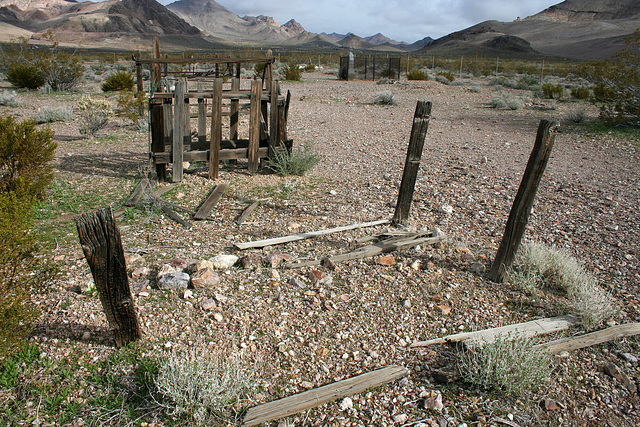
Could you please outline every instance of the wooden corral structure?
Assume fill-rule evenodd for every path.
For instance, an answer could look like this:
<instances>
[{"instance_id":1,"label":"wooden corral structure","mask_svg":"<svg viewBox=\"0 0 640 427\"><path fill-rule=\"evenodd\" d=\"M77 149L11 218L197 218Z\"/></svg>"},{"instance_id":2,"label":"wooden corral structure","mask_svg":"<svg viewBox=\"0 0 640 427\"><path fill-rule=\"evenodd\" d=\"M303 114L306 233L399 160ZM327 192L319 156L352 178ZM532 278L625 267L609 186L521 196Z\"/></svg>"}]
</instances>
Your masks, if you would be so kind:
<instances>
[{"instance_id":1,"label":"wooden corral structure","mask_svg":"<svg viewBox=\"0 0 640 427\"><path fill-rule=\"evenodd\" d=\"M399 57L387 57L383 58L374 56L362 55L355 55L351 54L340 58L339 78L343 80L359 79L366 80L375 80L382 77L388 77L394 79L399 79L401 70L401 61Z\"/></svg>"},{"instance_id":2,"label":"wooden corral structure","mask_svg":"<svg viewBox=\"0 0 640 427\"><path fill-rule=\"evenodd\" d=\"M160 181L165 181L166 165L172 164L172 182L181 182L183 175L183 162L208 162L210 179L217 179L220 161L248 159L248 171L252 174L258 170L260 160L272 156L276 150L291 149L291 141L287 139L287 121L290 93L281 97L279 82L273 79L272 68L274 61L269 51L266 58L161 58L156 41L152 58L142 59L138 54L134 59L136 64L139 93L143 91L142 74L143 66L149 66L151 73L149 111L151 130L150 156ZM240 71L243 65L264 64L263 78L241 79ZM248 134L242 135L241 122L240 115L248 109ZM228 117L228 128L223 126L223 117Z\"/></svg>"}]
</instances>

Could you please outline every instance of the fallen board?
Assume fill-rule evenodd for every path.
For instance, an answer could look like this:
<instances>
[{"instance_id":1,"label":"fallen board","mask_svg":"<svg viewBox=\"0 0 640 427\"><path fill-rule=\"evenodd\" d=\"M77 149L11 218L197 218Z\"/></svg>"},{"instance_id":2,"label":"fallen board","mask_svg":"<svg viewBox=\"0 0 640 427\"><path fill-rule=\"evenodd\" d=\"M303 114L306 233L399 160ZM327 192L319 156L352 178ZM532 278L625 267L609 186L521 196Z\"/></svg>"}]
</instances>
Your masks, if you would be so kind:
<instances>
[{"instance_id":1,"label":"fallen board","mask_svg":"<svg viewBox=\"0 0 640 427\"><path fill-rule=\"evenodd\" d=\"M499 336L506 337L510 334L524 338L528 338L540 335L544 335L564 330L578 323L578 319L571 315L540 319L522 323L472 332L456 334L430 340L413 343L410 347L423 347L435 344L458 342L464 341L467 346L471 347L493 342Z\"/></svg>"},{"instance_id":2,"label":"fallen board","mask_svg":"<svg viewBox=\"0 0 640 427\"><path fill-rule=\"evenodd\" d=\"M369 227L386 224L391 221L387 219L385 220L381 220L364 223L358 223L329 229L310 232L263 240L240 243L236 243L235 246L239 249L243 249L263 247L311 238L323 235L365 227Z\"/></svg>"},{"instance_id":3,"label":"fallen board","mask_svg":"<svg viewBox=\"0 0 640 427\"><path fill-rule=\"evenodd\" d=\"M238 226L239 225L243 224L251 213L256 209L259 204L259 202L258 201L254 201L248 206L247 206L238 218L236 222Z\"/></svg>"},{"instance_id":4,"label":"fallen board","mask_svg":"<svg viewBox=\"0 0 640 427\"><path fill-rule=\"evenodd\" d=\"M211 211L217 204L228 187L228 183L222 183L214 187L214 188L200 207L194 216L194 219L199 220L205 219L210 216Z\"/></svg>"},{"instance_id":5,"label":"fallen board","mask_svg":"<svg viewBox=\"0 0 640 427\"><path fill-rule=\"evenodd\" d=\"M546 350L551 353L558 353L564 351L569 351L599 344L616 339L640 334L640 323L633 323L629 324L618 325L602 330L578 336L560 339L546 343L539 344L533 347Z\"/></svg>"},{"instance_id":6,"label":"fallen board","mask_svg":"<svg viewBox=\"0 0 640 427\"><path fill-rule=\"evenodd\" d=\"M252 426L285 417L304 411L341 398L362 392L370 388L382 385L406 376L410 371L403 366L391 366L314 389L278 400L250 408L244 417L242 426Z\"/></svg>"}]
</instances>

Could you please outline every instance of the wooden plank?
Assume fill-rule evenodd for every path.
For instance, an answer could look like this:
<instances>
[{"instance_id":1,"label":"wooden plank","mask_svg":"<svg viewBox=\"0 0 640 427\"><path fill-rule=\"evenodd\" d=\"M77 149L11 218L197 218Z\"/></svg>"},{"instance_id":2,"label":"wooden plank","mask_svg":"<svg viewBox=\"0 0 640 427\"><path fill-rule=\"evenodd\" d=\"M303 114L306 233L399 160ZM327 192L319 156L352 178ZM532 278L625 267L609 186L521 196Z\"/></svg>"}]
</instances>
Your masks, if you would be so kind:
<instances>
[{"instance_id":1,"label":"wooden plank","mask_svg":"<svg viewBox=\"0 0 640 427\"><path fill-rule=\"evenodd\" d=\"M241 90L239 91L223 91L222 96L223 99L227 99L234 100L232 99L243 100L251 100L251 90ZM185 98L191 99L204 98L212 98L212 93L208 92L189 92L185 94ZM154 96L156 98L171 98L173 94L169 93L155 93ZM261 94L260 99L262 101L270 101L270 95L266 92Z\"/></svg>"},{"instance_id":2,"label":"wooden plank","mask_svg":"<svg viewBox=\"0 0 640 427\"><path fill-rule=\"evenodd\" d=\"M211 130L210 152L209 161L209 179L217 179L219 171L220 152L220 148L222 136L222 123L221 119L222 105L222 87L223 81L219 77L214 80L213 90L212 107Z\"/></svg>"},{"instance_id":3,"label":"wooden plank","mask_svg":"<svg viewBox=\"0 0 640 427\"><path fill-rule=\"evenodd\" d=\"M278 138L278 131L277 127L278 123L278 97L279 85L277 80L274 80L271 85L270 116L269 132L270 138L270 143L272 147L278 145L277 136Z\"/></svg>"},{"instance_id":4,"label":"wooden plank","mask_svg":"<svg viewBox=\"0 0 640 427\"><path fill-rule=\"evenodd\" d=\"M434 244L444 239L444 234L432 237L416 238L391 243L381 242L363 247L348 253L338 255L328 258L333 263L370 257L385 253L391 252L409 247L420 245L427 245ZM297 268L311 266L320 264L322 260L313 260L304 262L287 264L286 268Z\"/></svg>"},{"instance_id":5,"label":"wooden plank","mask_svg":"<svg viewBox=\"0 0 640 427\"><path fill-rule=\"evenodd\" d=\"M551 353L558 353L564 351L570 351L595 345L621 338L632 336L640 334L640 323L632 323L628 324L618 325L606 329L578 336L565 338L536 345L533 347L543 349Z\"/></svg>"},{"instance_id":6,"label":"wooden plank","mask_svg":"<svg viewBox=\"0 0 640 427\"><path fill-rule=\"evenodd\" d=\"M236 221L237 225L240 225L245 222L249 215L256 209L259 204L259 202L258 201L254 201L254 202L247 206L243 211Z\"/></svg>"},{"instance_id":7,"label":"wooden plank","mask_svg":"<svg viewBox=\"0 0 640 427\"><path fill-rule=\"evenodd\" d=\"M173 174L172 178L173 182L181 182L183 178L183 136L184 127L182 122L184 117L184 82L181 78L176 84L174 99L173 130L173 140L172 159L173 165L172 170Z\"/></svg>"},{"instance_id":8,"label":"wooden plank","mask_svg":"<svg viewBox=\"0 0 640 427\"><path fill-rule=\"evenodd\" d=\"M401 366L390 366L381 369L317 388L295 395L250 408L244 417L242 426L252 426L292 415L321 405L332 401L363 392L370 388L377 387L404 377L409 374L409 370Z\"/></svg>"},{"instance_id":9,"label":"wooden plank","mask_svg":"<svg viewBox=\"0 0 640 427\"><path fill-rule=\"evenodd\" d=\"M432 102L418 101L414 115L413 124L410 137L402 179L395 211L392 221L394 225L406 223L408 220L423 150L424 144L430 121L431 116Z\"/></svg>"},{"instance_id":10,"label":"wooden plank","mask_svg":"<svg viewBox=\"0 0 640 427\"><path fill-rule=\"evenodd\" d=\"M170 185L166 185L162 187L155 190L152 194L153 197L158 198L170 191L176 187L176 185L172 184Z\"/></svg>"},{"instance_id":11,"label":"wooden plank","mask_svg":"<svg viewBox=\"0 0 640 427\"><path fill-rule=\"evenodd\" d=\"M158 103L156 99L155 102L149 102L149 115L151 135L151 149L152 153L164 152L165 138L164 109L163 104ZM165 182L165 165L161 164L155 164L156 173L158 182Z\"/></svg>"},{"instance_id":12,"label":"wooden plank","mask_svg":"<svg viewBox=\"0 0 640 427\"><path fill-rule=\"evenodd\" d=\"M133 192L129 198L123 205L129 207L135 206L140 203L141 198L146 194L151 194L151 185L148 179L144 178L138 183Z\"/></svg>"},{"instance_id":13,"label":"wooden plank","mask_svg":"<svg viewBox=\"0 0 640 427\"><path fill-rule=\"evenodd\" d=\"M536 140L507 222L502 240L489 274L489 279L498 283L503 281L512 264L526 228L540 182L548 162L555 138L555 134L559 126L557 122L546 120L541 120L537 133Z\"/></svg>"},{"instance_id":14,"label":"wooden plank","mask_svg":"<svg viewBox=\"0 0 640 427\"><path fill-rule=\"evenodd\" d=\"M240 148L238 149L220 149L219 160L242 159L248 159L248 148ZM193 162L207 162L209 159L209 150L204 150L202 151L188 151L183 154L183 160ZM158 153L154 155L155 164L166 164L170 162L170 153ZM258 151L258 158L264 158L268 156L268 147L260 147Z\"/></svg>"},{"instance_id":15,"label":"wooden plank","mask_svg":"<svg viewBox=\"0 0 640 427\"><path fill-rule=\"evenodd\" d=\"M234 141L238 139L239 110L239 99L232 99L230 102L230 140ZM231 88L232 92L238 92L240 88L240 78L232 78L232 86Z\"/></svg>"},{"instance_id":16,"label":"wooden plank","mask_svg":"<svg viewBox=\"0 0 640 427\"><path fill-rule=\"evenodd\" d=\"M537 319L532 321L505 326L472 332L461 333L425 341L417 342L410 345L410 348L423 347L435 344L452 343L464 341L466 345L473 346L481 345L484 343L495 341L496 337L501 336L505 338L510 335L526 338L548 334L568 329L570 327L577 324L579 320L574 316L569 315L550 318Z\"/></svg>"},{"instance_id":17,"label":"wooden plank","mask_svg":"<svg viewBox=\"0 0 640 427\"><path fill-rule=\"evenodd\" d=\"M376 226L386 224L391 221L387 219L385 220L380 220L364 223L357 223L345 226L342 226L334 228L298 234L263 240L240 243L236 243L235 246L239 249L255 248L280 244L300 240L306 239L329 234L360 228Z\"/></svg>"},{"instance_id":18,"label":"wooden plank","mask_svg":"<svg viewBox=\"0 0 640 427\"><path fill-rule=\"evenodd\" d=\"M200 207L194 216L194 219L199 220L206 219L210 215L211 211L219 201L222 196L228 187L228 183L221 183L214 187Z\"/></svg>"},{"instance_id":19,"label":"wooden plank","mask_svg":"<svg viewBox=\"0 0 640 427\"><path fill-rule=\"evenodd\" d=\"M186 228L190 228L193 226L192 225L183 219L174 211L168 206L165 204L161 204L160 208L169 218L178 223Z\"/></svg>"},{"instance_id":20,"label":"wooden plank","mask_svg":"<svg viewBox=\"0 0 640 427\"><path fill-rule=\"evenodd\" d=\"M257 171L259 158L257 154L260 140L260 123L261 103L260 99L261 93L261 81L256 79L252 81L251 90L251 102L250 111L249 130L248 169L250 174L255 174Z\"/></svg>"},{"instance_id":21,"label":"wooden plank","mask_svg":"<svg viewBox=\"0 0 640 427\"><path fill-rule=\"evenodd\" d=\"M273 58L251 58L235 59L213 58L166 58L154 59L156 58L143 59L138 57L135 61L141 64L152 64L156 63L163 64L226 64L259 63L272 63L276 60Z\"/></svg>"},{"instance_id":22,"label":"wooden plank","mask_svg":"<svg viewBox=\"0 0 640 427\"><path fill-rule=\"evenodd\" d=\"M197 124L198 140L201 144L205 143L206 139L206 110L207 106L206 103L205 98L197 98L198 105L197 114ZM203 90L203 84L200 80L198 83L198 90L201 91Z\"/></svg>"}]
</instances>

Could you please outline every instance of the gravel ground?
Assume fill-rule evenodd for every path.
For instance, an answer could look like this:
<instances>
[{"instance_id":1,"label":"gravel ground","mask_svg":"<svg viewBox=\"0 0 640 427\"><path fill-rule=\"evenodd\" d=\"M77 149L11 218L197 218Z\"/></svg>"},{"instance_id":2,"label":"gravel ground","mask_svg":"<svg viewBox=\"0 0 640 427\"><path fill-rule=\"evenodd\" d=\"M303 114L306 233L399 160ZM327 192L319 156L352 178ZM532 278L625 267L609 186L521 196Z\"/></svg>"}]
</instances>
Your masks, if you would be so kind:
<instances>
[{"instance_id":1,"label":"gravel ground","mask_svg":"<svg viewBox=\"0 0 640 427\"><path fill-rule=\"evenodd\" d=\"M496 88L479 79L450 87L434 81L381 85L365 81L341 82L330 73L304 73L303 81L281 83L292 95L288 134L297 146L312 142L322 161L308 176L282 178L264 173L249 176L243 163L222 168L220 180L230 186L210 220L197 222L187 230L155 211L129 210L119 221L144 339L138 344L146 356L159 356L175 348L239 358L254 370L259 392L251 394L248 407L390 365L405 365L412 373L405 379L352 397L352 405L338 400L272 425L436 425L638 425L638 395L603 369L607 363L614 363L636 384L640 377L638 362L640 343L633 337L554 357L554 371L547 385L526 396L507 396L478 389L462 382L443 383L435 370L451 367L456 352L442 345L416 350L407 348L412 342L567 313L567 298L551 289L532 296L509 283L495 284L484 277L494 256L541 120L554 118L562 122L525 237L567 250L611 293L619 312L608 324L639 322L640 175L638 141L565 122L573 103L559 103L552 109L501 110L488 107ZM78 210L56 205L57 192L50 195L57 217L38 220L46 241L43 256L59 266L61 273L51 288L33 294L33 304L43 311L32 338L46 359L58 364L76 352L93 361L104 360L115 352L98 296L86 290L92 280L72 225ZM410 228L431 230L437 227L448 236L444 243L394 253L392 265L384 265L376 258L340 263L335 268L284 269L276 264L280 258L311 259L342 253L356 247L358 238L384 231L384 227L360 229L272 247L234 252L235 243L392 217L417 100L434 102L411 214ZM59 146L56 159L56 189L82 198L81 206L92 209L107 204L122 205L145 169L148 135L116 120L104 134L88 140L77 134L77 123L53 124ZM183 292L156 290L157 275L165 263L188 264L224 253L255 257L259 261L243 269L239 265L217 272L220 283ZM194 209L213 184L201 173L193 173L163 198ZM22 107L1 107L0 112L29 117L42 105L74 105L77 95L21 94ZM262 202L245 224L238 226L233 219L255 198ZM383 106L370 103L378 92L392 91L399 105ZM443 410L427 409L425 399L442 394ZM70 399L85 399L96 391L79 385ZM72 424L81 425L91 418L92 408L83 408ZM216 308L204 310L200 302L213 298ZM540 405L544 398L559 404L555 407ZM598 112L585 103L590 119Z\"/></svg>"}]
</instances>

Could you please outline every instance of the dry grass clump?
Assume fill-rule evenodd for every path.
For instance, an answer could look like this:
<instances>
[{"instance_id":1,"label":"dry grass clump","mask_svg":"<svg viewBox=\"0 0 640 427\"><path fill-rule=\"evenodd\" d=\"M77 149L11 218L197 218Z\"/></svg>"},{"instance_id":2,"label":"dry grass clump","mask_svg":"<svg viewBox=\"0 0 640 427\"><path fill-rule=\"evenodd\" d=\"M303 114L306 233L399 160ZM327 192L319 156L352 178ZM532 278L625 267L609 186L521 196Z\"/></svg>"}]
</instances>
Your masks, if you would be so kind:
<instances>
[{"instance_id":1,"label":"dry grass clump","mask_svg":"<svg viewBox=\"0 0 640 427\"><path fill-rule=\"evenodd\" d=\"M499 336L492 342L486 343L481 347L461 351L458 355L457 363L458 369L465 381L489 390L493 390L503 392L508 395L522 395L543 385L547 380L551 372L549 353L543 350L534 348L531 340L520 336L512 336Z\"/></svg>"},{"instance_id":2,"label":"dry grass clump","mask_svg":"<svg viewBox=\"0 0 640 427\"><path fill-rule=\"evenodd\" d=\"M513 281L523 287L526 291L531 292L542 286L553 287L563 292L568 296L572 310L579 315L584 326L588 329L595 328L615 313L611 294L599 287L594 277L587 273L579 263L566 252L537 243L526 243L520 250L518 256L518 266L512 276Z\"/></svg>"},{"instance_id":3,"label":"dry grass clump","mask_svg":"<svg viewBox=\"0 0 640 427\"><path fill-rule=\"evenodd\" d=\"M104 128L113 115L112 108L110 104L105 100L96 99L89 96L83 96L78 103L79 117L80 121L79 130L80 134L86 134L93 136L100 130Z\"/></svg>"},{"instance_id":4,"label":"dry grass clump","mask_svg":"<svg viewBox=\"0 0 640 427\"><path fill-rule=\"evenodd\" d=\"M507 92L499 91L493 96L490 104L493 108L500 109L505 109L518 110L524 107L524 101L521 97L514 96Z\"/></svg>"},{"instance_id":5,"label":"dry grass clump","mask_svg":"<svg viewBox=\"0 0 640 427\"><path fill-rule=\"evenodd\" d=\"M581 123L585 122L587 118L587 114L585 108L582 106L577 106L572 108L568 111L567 116L568 121L572 122L573 123Z\"/></svg>"},{"instance_id":6,"label":"dry grass clump","mask_svg":"<svg viewBox=\"0 0 640 427\"><path fill-rule=\"evenodd\" d=\"M33 118L38 124L56 122L68 122L73 120L74 118L73 110L69 107L53 107L45 106L40 108Z\"/></svg>"},{"instance_id":7,"label":"dry grass clump","mask_svg":"<svg viewBox=\"0 0 640 427\"><path fill-rule=\"evenodd\" d=\"M397 101L395 99L395 95L390 91L385 91L377 93L376 94L372 102L373 104L378 105L397 105Z\"/></svg>"},{"instance_id":8,"label":"dry grass clump","mask_svg":"<svg viewBox=\"0 0 640 427\"><path fill-rule=\"evenodd\" d=\"M172 417L189 425L201 426L226 425L230 422L234 423L238 421L239 403L245 399L254 387L253 379L238 359L222 360L202 354L194 355L174 351L160 362L158 375L155 380L157 389L166 400L162 403Z\"/></svg>"},{"instance_id":9,"label":"dry grass clump","mask_svg":"<svg viewBox=\"0 0 640 427\"><path fill-rule=\"evenodd\" d=\"M302 176L315 167L320 162L321 158L315 151L311 144L307 143L301 147L294 149L290 152L286 150L274 150L273 157L269 161L269 168L275 173L280 176L288 176L293 175L298 176Z\"/></svg>"},{"instance_id":10,"label":"dry grass clump","mask_svg":"<svg viewBox=\"0 0 640 427\"><path fill-rule=\"evenodd\" d=\"M3 90L1 91L0 92L0 106L4 106L15 107L19 105L16 92L15 91L7 90Z\"/></svg>"}]
</instances>

